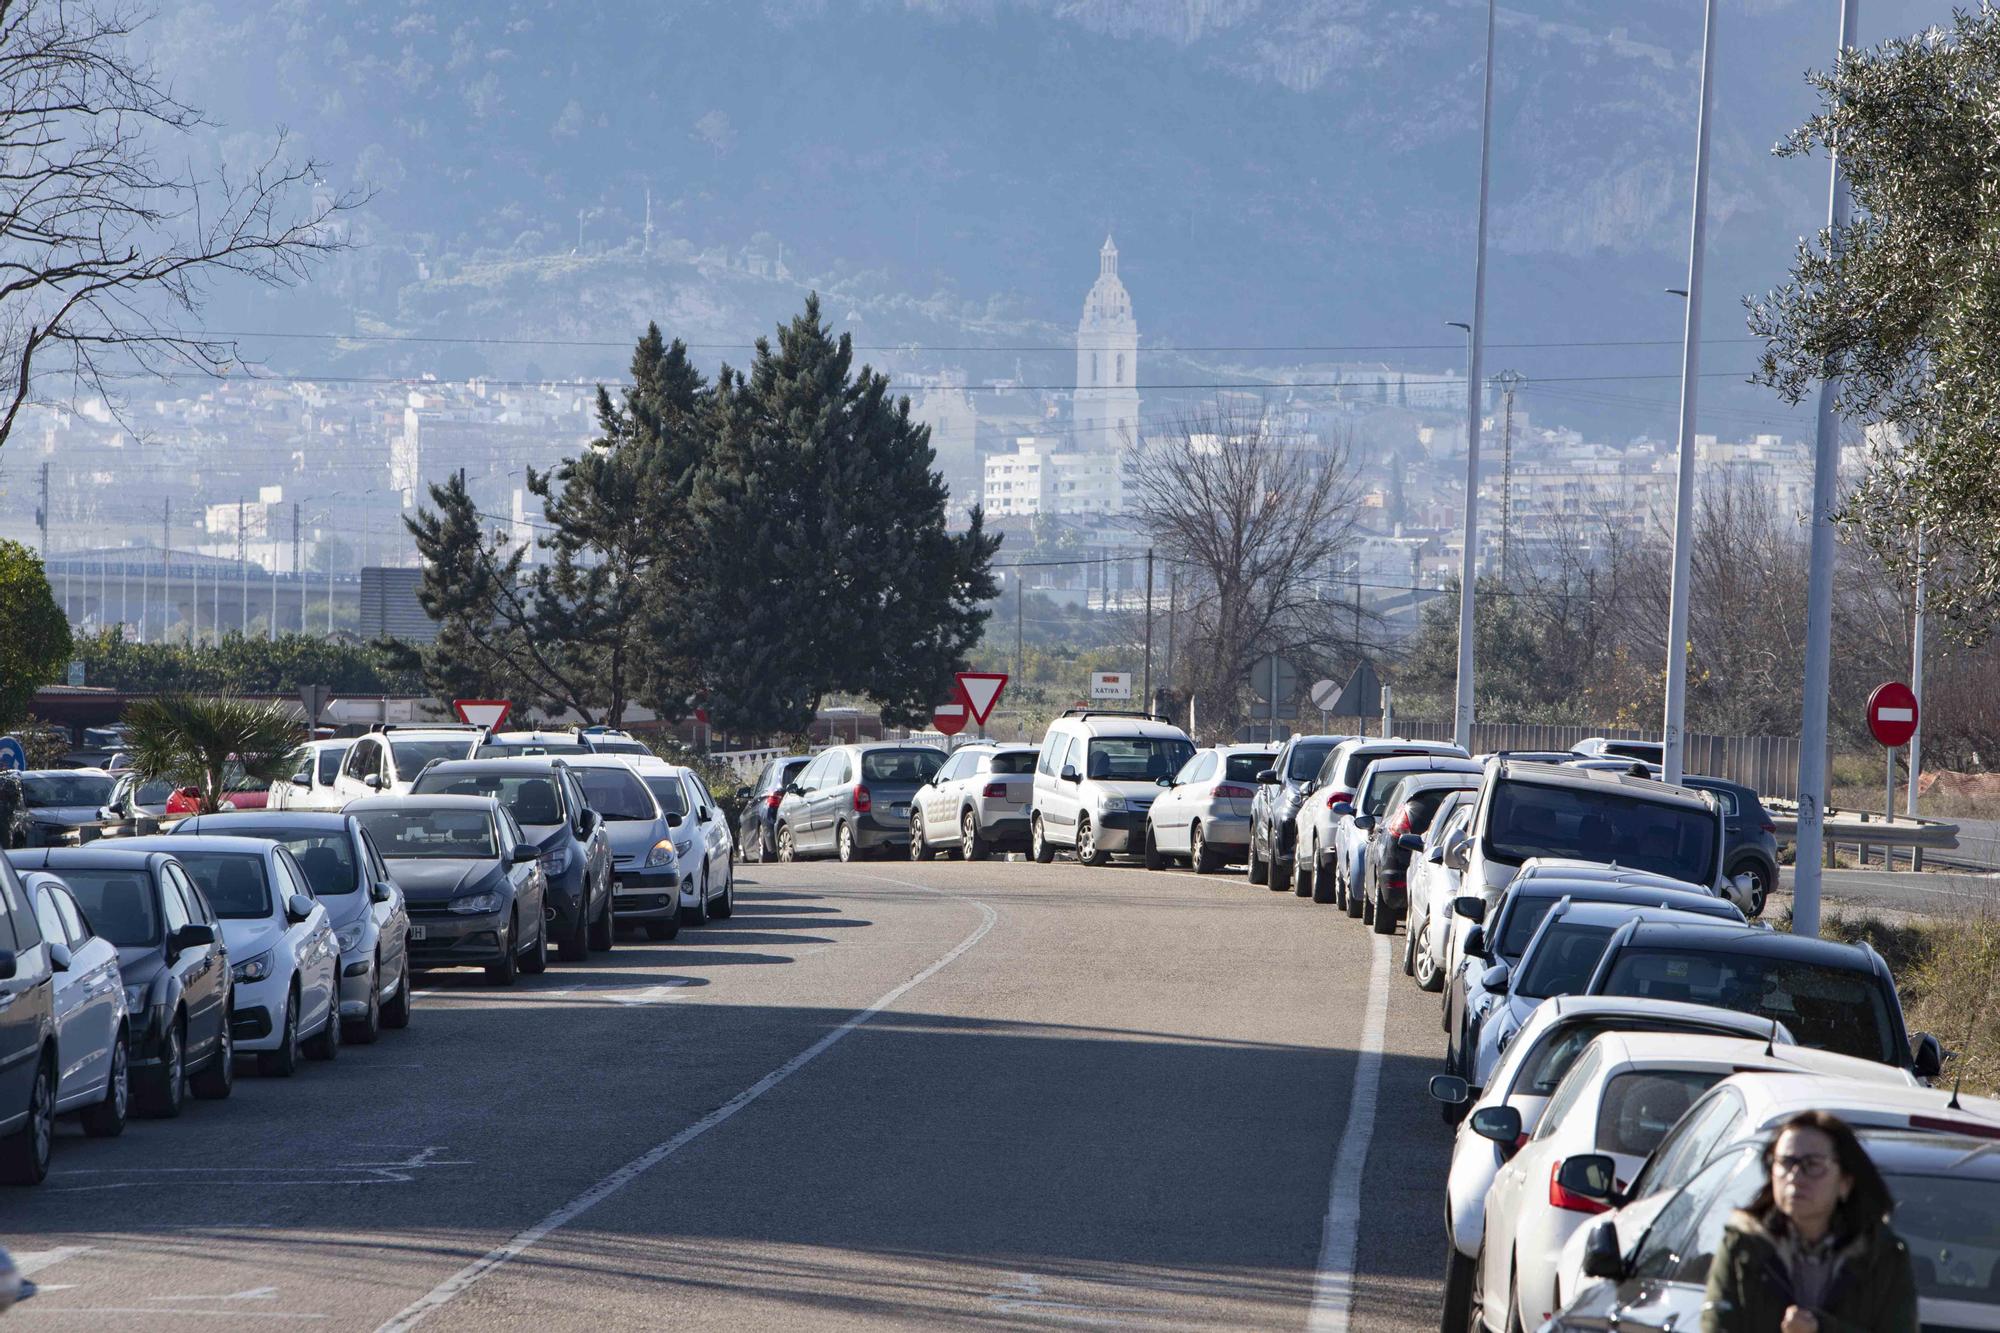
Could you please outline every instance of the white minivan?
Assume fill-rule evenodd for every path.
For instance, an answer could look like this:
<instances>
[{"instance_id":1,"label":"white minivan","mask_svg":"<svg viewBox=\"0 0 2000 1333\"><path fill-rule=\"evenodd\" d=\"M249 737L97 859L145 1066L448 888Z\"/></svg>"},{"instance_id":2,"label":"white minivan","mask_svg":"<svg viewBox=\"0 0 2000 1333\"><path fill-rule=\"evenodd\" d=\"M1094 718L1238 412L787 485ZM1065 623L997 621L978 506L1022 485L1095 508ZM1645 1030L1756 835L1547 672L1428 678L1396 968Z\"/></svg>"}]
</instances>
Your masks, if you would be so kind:
<instances>
[{"instance_id":1,"label":"white minivan","mask_svg":"<svg viewBox=\"0 0 2000 1333\"><path fill-rule=\"evenodd\" d=\"M1074 707L1052 723L1042 743L1035 774L1029 832L1033 859L1047 864L1059 848L1073 848L1080 862L1102 866L1113 853L1141 852L1148 814L1160 791L1159 780L1175 776L1196 751L1186 731L1151 714Z\"/></svg>"}]
</instances>

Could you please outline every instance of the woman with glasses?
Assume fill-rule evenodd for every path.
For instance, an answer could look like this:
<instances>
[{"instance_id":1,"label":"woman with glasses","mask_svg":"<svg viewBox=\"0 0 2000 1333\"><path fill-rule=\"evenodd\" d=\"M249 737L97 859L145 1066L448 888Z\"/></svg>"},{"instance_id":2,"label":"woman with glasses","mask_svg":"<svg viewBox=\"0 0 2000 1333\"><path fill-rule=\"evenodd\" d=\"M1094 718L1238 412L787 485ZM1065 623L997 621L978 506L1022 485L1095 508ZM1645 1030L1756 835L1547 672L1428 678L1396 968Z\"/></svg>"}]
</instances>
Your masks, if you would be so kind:
<instances>
[{"instance_id":1,"label":"woman with glasses","mask_svg":"<svg viewBox=\"0 0 2000 1333\"><path fill-rule=\"evenodd\" d=\"M1881 1176L1850 1127L1832 1115L1813 1110L1791 1118L1764 1149L1767 1181L1749 1207L1733 1214L1709 1269L1703 1333L1918 1333L1917 1296L1913 1269L1906 1245L1887 1225L1893 1202Z\"/></svg>"}]
</instances>

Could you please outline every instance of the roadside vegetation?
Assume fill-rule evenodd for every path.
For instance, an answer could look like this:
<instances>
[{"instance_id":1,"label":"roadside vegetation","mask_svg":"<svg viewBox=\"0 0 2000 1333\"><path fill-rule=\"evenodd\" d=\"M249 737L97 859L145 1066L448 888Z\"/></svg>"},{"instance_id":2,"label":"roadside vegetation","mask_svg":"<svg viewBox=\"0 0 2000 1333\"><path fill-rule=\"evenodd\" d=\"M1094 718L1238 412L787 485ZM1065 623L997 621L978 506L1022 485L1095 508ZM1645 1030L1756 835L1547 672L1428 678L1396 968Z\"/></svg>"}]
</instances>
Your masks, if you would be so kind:
<instances>
[{"instance_id":1,"label":"roadside vegetation","mask_svg":"<svg viewBox=\"0 0 2000 1333\"><path fill-rule=\"evenodd\" d=\"M1962 1078L1965 1091L2000 1096L2000 1035L1991 1018L2000 999L2000 918L1989 909L1970 909L1948 919L1915 919L1895 923L1878 917L1829 914L1823 919L1822 936L1848 943L1866 942L1880 953L1897 979L1909 1030L1933 1032L1949 1053L1941 1085L1949 1086ZM1790 930L1789 917L1777 923L1780 930Z\"/></svg>"}]
</instances>

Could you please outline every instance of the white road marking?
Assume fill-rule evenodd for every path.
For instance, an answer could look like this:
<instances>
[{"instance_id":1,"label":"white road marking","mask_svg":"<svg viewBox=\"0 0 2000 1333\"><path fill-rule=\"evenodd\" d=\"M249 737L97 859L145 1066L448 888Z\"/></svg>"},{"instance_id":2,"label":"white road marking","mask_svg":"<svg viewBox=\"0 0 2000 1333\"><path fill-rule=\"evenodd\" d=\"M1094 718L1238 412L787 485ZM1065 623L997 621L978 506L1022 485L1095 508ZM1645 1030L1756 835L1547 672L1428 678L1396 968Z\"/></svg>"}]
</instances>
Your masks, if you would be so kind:
<instances>
[{"instance_id":1,"label":"white road marking","mask_svg":"<svg viewBox=\"0 0 2000 1333\"><path fill-rule=\"evenodd\" d=\"M177 1309L154 1306L144 1307L95 1307L47 1306L37 1302L30 1302L16 1307L13 1312L57 1316L86 1315L142 1315L157 1318L178 1318L183 1317L284 1320L323 1320L330 1317L323 1313L264 1311L239 1307L224 1309Z\"/></svg>"},{"instance_id":2,"label":"white road marking","mask_svg":"<svg viewBox=\"0 0 2000 1333\"><path fill-rule=\"evenodd\" d=\"M1357 1287L1356 1271L1364 1170L1373 1133L1384 1053L1391 951L1388 936L1369 935L1373 943L1368 999L1361 1024L1349 1107L1331 1177L1313 1298L1307 1324L1308 1333L1347 1333Z\"/></svg>"},{"instance_id":3,"label":"white road marking","mask_svg":"<svg viewBox=\"0 0 2000 1333\"><path fill-rule=\"evenodd\" d=\"M268 1286L231 1293L216 1295L187 1295L158 1297L162 1301L218 1301L271 1300L277 1298L278 1291L276 1287Z\"/></svg>"},{"instance_id":4,"label":"white road marking","mask_svg":"<svg viewBox=\"0 0 2000 1333\"><path fill-rule=\"evenodd\" d=\"M20 1276L28 1277L44 1269L78 1255L90 1252L95 1247L85 1246L65 1246L42 1251L17 1251L12 1255L16 1269Z\"/></svg>"},{"instance_id":5,"label":"white road marking","mask_svg":"<svg viewBox=\"0 0 2000 1333\"><path fill-rule=\"evenodd\" d=\"M997 912L982 901L955 897L924 885L909 885L952 901L968 903L982 914L979 925L945 954L699 1120L617 1169L565 1204L444 1281L379 1326L376 1333L404 1333L484 1278L729 1119L795 1074L889 1006L952 963L980 942L997 922ZM908 884L884 877L866 876L886 882Z\"/></svg>"}]
</instances>

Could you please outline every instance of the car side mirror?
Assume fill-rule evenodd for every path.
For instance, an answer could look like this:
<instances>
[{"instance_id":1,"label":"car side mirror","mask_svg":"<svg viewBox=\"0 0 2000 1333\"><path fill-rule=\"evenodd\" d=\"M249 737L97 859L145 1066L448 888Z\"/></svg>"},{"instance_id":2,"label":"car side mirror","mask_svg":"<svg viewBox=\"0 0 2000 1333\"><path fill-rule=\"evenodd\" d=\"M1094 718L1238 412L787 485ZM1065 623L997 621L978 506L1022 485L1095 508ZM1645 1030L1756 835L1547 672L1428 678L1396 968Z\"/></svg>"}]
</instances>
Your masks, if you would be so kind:
<instances>
[{"instance_id":1,"label":"car side mirror","mask_svg":"<svg viewBox=\"0 0 2000 1333\"><path fill-rule=\"evenodd\" d=\"M712 817L712 812L709 808L703 807L697 811L697 818L699 822L708 822Z\"/></svg>"},{"instance_id":2,"label":"car side mirror","mask_svg":"<svg viewBox=\"0 0 2000 1333\"><path fill-rule=\"evenodd\" d=\"M1444 853L1443 864L1448 868L1463 873L1469 868L1469 856L1466 842L1459 842L1450 846Z\"/></svg>"},{"instance_id":3,"label":"car side mirror","mask_svg":"<svg viewBox=\"0 0 2000 1333\"><path fill-rule=\"evenodd\" d=\"M514 848L512 855L512 861L517 864L527 863L539 859L540 852L536 846L528 844L517 844Z\"/></svg>"},{"instance_id":4,"label":"car side mirror","mask_svg":"<svg viewBox=\"0 0 2000 1333\"><path fill-rule=\"evenodd\" d=\"M313 906L312 900L304 894L293 894L288 897L286 905L288 918L294 922L303 922L310 917Z\"/></svg>"},{"instance_id":5,"label":"car side mirror","mask_svg":"<svg viewBox=\"0 0 2000 1333\"><path fill-rule=\"evenodd\" d=\"M1397 845L1403 849L1413 852L1419 852L1423 850L1423 838L1419 835L1407 833L1398 836Z\"/></svg>"},{"instance_id":6,"label":"car side mirror","mask_svg":"<svg viewBox=\"0 0 2000 1333\"><path fill-rule=\"evenodd\" d=\"M1616 1224L1608 1220L1599 1223L1591 1229L1586 1238L1583 1262L1583 1273L1589 1277L1621 1282L1628 1276L1627 1265L1620 1247Z\"/></svg>"},{"instance_id":7,"label":"car side mirror","mask_svg":"<svg viewBox=\"0 0 2000 1333\"><path fill-rule=\"evenodd\" d=\"M1504 963L1496 963L1481 974L1481 985L1490 992L1497 994L1504 994L1508 991L1510 979L1510 968Z\"/></svg>"},{"instance_id":8,"label":"car side mirror","mask_svg":"<svg viewBox=\"0 0 2000 1333\"><path fill-rule=\"evenodd\" d=\"M1170 789L1177 785L1174 778L1166 776L1156 779L1156 785L1164 789Z\"/></svg>"},{"instance_id":9,"label":"car side mirror","mask_svg":"<svg viewBox=\"0 0 2000 1333\"><path fill-rule=\"evenodd\" d=\"M1935 1079L1942 1074L1945 1053L1938 1039L1930 1033L1922 1032L1915 1035L1913 1042L1913 1056L1912 1071L1917 1077L1927 1080Z\"/></svg>"},{"instance_id":10,"label":"car side mirror","mask_svg":"<svg viewBox=\"0 0 2000 1333\"><path fill-rule=\"evenodd\" d=\"M393 886L386 882L377 882L371 887L370 896L373 903L386 903L393 900L395 891Z\"/></svg>"},{"instance_id":11,"label":"car side mirror","mask_svg":"<svg viewBox=\"0 0 2000 1333\"><path fill-rule=\"evenodd\" d=\"M1444 855L1444 849L1442 845L1434 845L1424 852L1426 860L1433 864L1442 864Z\"/></svg>"},{"instance_id":12,"label":"car side mirror","mask_svg":"<svg viewBox=\"0 0 2000 1333\"><path fill-rule=\"evenodd\" d=\"M289 780L291 784L296 786L307 787L311 785L311 778L309 773L304 772L300 772L292 775Z\"/></svg>"},{"instance_id":13,"label":"car side mirror","mask_svg":"<svg viewBox=\"0 0 2000 1333\"><path fill-rule=\"evenodd\" d=\"M1483 959L1487 957L1486 935L1483 926L1475 925L1468 933L1464 942L1464 951L1467 957Z\"/></svg>"},{"instance_id":14,"label":"car side mirror","mask_svg":"<svg viewBox=\"0 0 2000 1333\"><path fill-rule=\"evenodd\" d=\"M782 789L783 793L787 795L804 795L804 790L798 783L786 783Z\"/></svg>"},{"instance_id":15,"label":"car side mirror","mask_svg":"<svg viewBox=\"0 0 2000 1333\"><path fill-rule=\"evenodd\" d=\"M1511 1150L1517 1144L1522 1131L1522 1119L1518 1109L1510 1105L1502 1104L1482 1108L1473 1113L1468 1123L1475 1133Z\"/></svg>"},{"instance_id":16,"label":"car side mirror","mask_svg":"<svg viewBox=\"0 0 2000 1333\"><path fill-rule=\"evenodd\" d=\"M1605 1154L1581 1154L1565 1159L1557 1170L1556 1184L1573 1194L1610 1206L1616 1206L1622 1202L1618 1188L1615 1159Z\"/></svg>"},{"instance_id":17,"label":"car side mirror","mask_svg":"<svg viewBox=\"0 0 2000 1333\"><path fill-rule=\"evenodd\" d=\"M1259 771L1255 776L1255 781L1261 785L1275 785L1280 781L1279 775L1275 769L1265 769Z\"/></svg>"},{"instance_id":18,"label":"car side mirror","mask_svg":"<svg viewBox=\"0 0 2000 1333\"><path fill-rule=\"evenodd\" d=\"M682 817L679 813L669 812L666 817L666 821L670 829L680 827L682 822Z\"/></svg>"},{"instance_id":19,"label":"car side mirror","mask_svg":"<svg viewBox=\"0 0 2000 1333\"><path fill-rule=\"evenodd\" d=\"M0 980L13 979L17 974L17 958L14 951L0 948Z\"/></svg>"},{"instance_id":20,"label":"car side mirror","mask_svg":"<svg viewBox=\"0 0 2000 1333\"><path fill-rule=\"evenodd\" d=\"M71 952L66 944L51 941L49 946L51 967L54 972L68 972L73 961Z\"/></svg>"},{"instance_id":21,"label":"car side mirror","mask_svg":"<svg viewBox=\"0 0 2000 1333\"><path fill-rule=\"evenodd\" d=\"M736 790L736 799L739 801L747 800L752 794L750 786L739 786Z\"/></svg>"},{"instance_id":22,"label":"car side mirror","mask_svg":"<svg viewBox=\"0 0 2000 1333\"><path fill-rule=\"evenodd\" d=\"M114 821L122 817L122 813L116 805L107 805L99 808L97 816L101 821Z\"/></svg>"},{"instance_id":23,"label":"car side mirror","mask_svg":"<svg viewBox=\"0 0 2000 1333\"><path fill-rule=\"evenodd\" d=\"M1065 765L1062 769L1059 776L1061 781L1072 783L1080 783L1082 779L1077 769L1072 765Z\"/></svg>"},{"instance_id":24,"label":"car side mirror","mask_svg":"<svg viewBox=\"0 0 2000 1333\"><path fill-rule=\"evenodd\" d=\"M170 945L177 952L197 947L214 944L216 939L214 928L204 923L191 923L176 930L170 938Z\"/></svg>"},{"instance_id":25,"label":"car side mirror","mask_svg":"<svg viewBox=\"0 0 2000 1333\"><path fill-rule=\"evenodd\" d=\"M1331 813L1337 816L1351 816L1354 812L1354 807L1350 802L1342 801L1331 805Z\"/></svg>"},{"instance_id":26,"label":"car side mirror","mask_svg":"<svg viewBox=\"0 0 2000 1333\"><path fill-rule=\"evenodd\" d=\"M1457 1076L1440 1074L1432 1077L1428 1085L1429 1094L1433 1100L1448 1106L1460 1106L1470 1102L1470 1087L1465 1079Z\"/></svg>"},{"instance_id":27,"label":"car side mirror","mask_svg":"<svg viewBox=\"0 0 2000 1333\"><path fill-rule=\"evenodd\" d=\"M1365 832L1371 831L1376 823L1376 817L1369 814L1354 815L1353 821L1356 829Z\"/></svg>"},{"instance_id":28,"label":"car side mirror","mask_svg":"<svg viewBox=\"0 0 2000 1333\"><path fill-rule=\"evenodd\" d=\"M1476 895L1461 895L1453 899L1452 906L1454 914L1473 923L1483 923L1486 912L1486 902Z\"/></svg>"},{"instance_id":29,"label":"car side mirror","mask_svg":"<svg viewBox=\"0 0 2000 1333\"><path fill-rule=\"evenodd\" d=\"M379 774L369 774L363 780L365 786L371 790L380 790L383 784Z\"/></svg>"}]
</instances>

